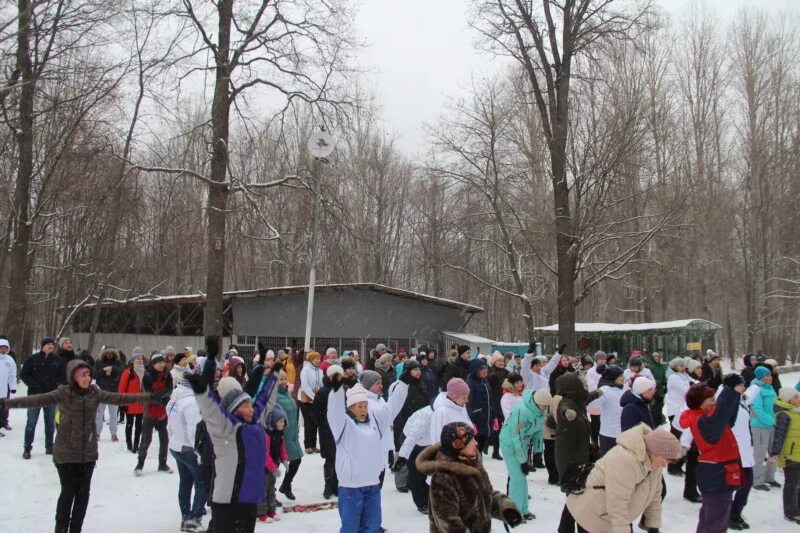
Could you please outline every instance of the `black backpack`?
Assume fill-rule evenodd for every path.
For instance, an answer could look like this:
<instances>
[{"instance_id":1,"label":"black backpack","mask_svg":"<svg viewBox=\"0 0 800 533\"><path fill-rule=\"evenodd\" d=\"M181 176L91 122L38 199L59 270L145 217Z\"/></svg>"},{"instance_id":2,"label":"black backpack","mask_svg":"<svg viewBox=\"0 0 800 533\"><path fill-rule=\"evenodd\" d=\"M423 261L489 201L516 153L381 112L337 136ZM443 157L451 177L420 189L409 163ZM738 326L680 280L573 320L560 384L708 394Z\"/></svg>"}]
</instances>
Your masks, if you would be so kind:
<instances>
[{"instance_id":1,"label":"black backpack","mask_svg":"<svg viewBox=\"0 0 800 533\"><path fill-rule=\"evenodd\" d=\"M581 494L585 491L587 478L596 464L590 462L570 465L562 479L561 484L561 491L567 494Z\"/></svg>"}]
</instances>

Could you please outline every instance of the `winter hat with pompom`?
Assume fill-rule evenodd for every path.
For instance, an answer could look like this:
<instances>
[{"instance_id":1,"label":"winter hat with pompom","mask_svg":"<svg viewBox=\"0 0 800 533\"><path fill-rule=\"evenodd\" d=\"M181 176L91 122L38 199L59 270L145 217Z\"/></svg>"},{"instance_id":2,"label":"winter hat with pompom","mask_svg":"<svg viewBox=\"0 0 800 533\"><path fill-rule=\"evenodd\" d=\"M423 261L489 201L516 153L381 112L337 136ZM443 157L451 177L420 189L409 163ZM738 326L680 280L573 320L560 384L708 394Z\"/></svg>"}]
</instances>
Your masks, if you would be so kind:
<instances>
[{"instance_id":1,"label":"winter hat with pompom","mask_svg":"<svg viewBox=\"0 0 800 533\"><path fill-rule=\"evenodd\" d=\"M793 399L800 393L795 388L789 387L782 387L779 391L778 395L780 399L784 402L789 403Z\"/></svg>"},{"instance_id":2,"label":"winter hat with pompom","mask_svg":"<svg viewBox=\"0 0 800 533\"><path fill-rule=\"evenodd\" d=\"M453 400L464 396L468 396L470 392L469 387L463 379L459 378L453 378L448 381L446 391L447 389L447 397Z\"/></svg>"}]
</instances>

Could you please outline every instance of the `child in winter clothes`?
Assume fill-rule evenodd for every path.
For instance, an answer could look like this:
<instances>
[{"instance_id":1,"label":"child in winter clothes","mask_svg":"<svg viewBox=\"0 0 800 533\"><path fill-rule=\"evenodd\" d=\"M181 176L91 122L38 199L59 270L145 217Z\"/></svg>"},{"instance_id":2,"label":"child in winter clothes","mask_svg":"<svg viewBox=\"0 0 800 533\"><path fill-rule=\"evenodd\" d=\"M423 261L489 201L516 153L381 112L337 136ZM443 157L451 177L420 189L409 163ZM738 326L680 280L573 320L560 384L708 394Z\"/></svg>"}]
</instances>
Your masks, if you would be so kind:
<instances>
[{"instance_id":1,"label":"child in winter clothes","mask_svg":"<svg viewBox=\"0 0 800 533\"><path fill-rule=\"evenodd\" d=\"M775 433L770 451L770 457L776 458L778 466L783 468L785 478L783 490L783 503L784 515L786 519L800 525L800 395L795 388L784 387L779 390L779 398L775 403L777 410L775 428Z\"/></svg>"},{"instance_id":2,"label":"child in winter clothes","mask_svg":"<svg viewBox=\"0 0 800 533\"><path fill-rule=\"evenodd\" d=\"M502 493L493 490L490 480L482 464L482 455L479 449L471 425L455 422L443 427L437 444L427 448L417 457L417 468L422 474L431 476L429 519L430 533L442 533L466 531L474 533L490 533L492 518L501 520L512 528L523 522L523 517L513 501Z\"/></svg>"},{"instance_id":3,"label":"child in winter clothes","mask_svg":"<svg viewBox=\"0 0 800 533\"><path fill-rule=\"evenodd\" d=\"M367 392L362 385L358 384L345 392L342 382L342 375L337 373L332 376L332 390L328 397L327 417L336 445L336 470L339 486L338 508L341 521L340 533L377 533L382 522L380 482L379 477L386 465L386 455L380 452L382 445L382 435L388 433L407 396L408 386L405 380L397 386L388 403L380 408L369 411ZM405 374L401 379L410 379L410 374Z\"/></svg>"},{"instance_id":4,"label":"child in winter clothes","mask_svg":"<svg viewBox=\"0 0 800 533\"><path fill-rule=\"evenodd\" d=\"M271 368L265 367L259 394L253 400L242 389L238 381L231 377L221 378L215 394L208 386L213 382L216 369L214 362L219 352L219 337L207 337L206 342L208 357L201 374L184 375L194 391L196 400L206 425L207 434L214 446L214 477L211 508L213 516L208 530L218 533L252 533L255 529L257 504L264 501L264 465L267 452L265 432L259 423L259 419L276 385L276 378L271 372L280 370L280 363Z\"/></svg>"},{"instance_id":5,"label":"child in winter clothes","mask_svg":"<svg viewBox=\"0 0 800 533\"><path fill-rule=\"evenodd\" d=\"M127 449L134 454L138 453L142 427L143 409L143 403L135 403L127 406L126 413L125 430ZM141 382L145 372L145 366L143 353L135 353L135 357L131 361L131 365L121 374L118 390L119 393L139 393L141 390Z\"/></svg>"},{"instance_id":6,"label":"child in winter clothes","mask_svg":"<svg viewBox=\"0 0 800 533\"><path fill-rule=\"evenodd\" d=\"M750 422L753 440L755 464L753 472L753 489L765 491L769 489L769 485L780 489L780 484L775 480L776 468L775 463L767 460L767 455L773 439L775 424L775 403L777 395L773 387L773 376L768 368L761 366L755 369L755 378L750 387L753 397L753 401L751 405L751 418Z\"/></svg>"},{"instance_id":7,"label":"child in winter clothes","mask_svg":"<svg viewBox=\"0 0 800 533\"><path fill-rule=\"evenodd\" d=\"M260 521L271 522L281 520L276 512L277 506L276 493L276 481L280 474L280 466L284 465L284 469L288 469L288 457L284 435L287 419L285 412L279 406L273 409L267 426L266 437L265 485L265 502L258 505L257 513Z\"/></svg>"},{"instance_id":8,"label":"child in winter clothes","mask_svg":"<svg viewBox=\"0 0 800 533\"><path fill-rule=\"evenodd\" d=\"M148 450L152 440L153 431L155 430L159 433L158 472L172 473L171 469L167 464L168 439L167 426L167 413L164 405L151 402L145 406L142 428L142 435L138 453L138 461L134 473L135 477L141 476ZM146 392L156 392L167 391L171 392L173 388L171 376L166 369L166 359L160 352L156 352L150 359L150 366L145 373L142 379L142 390Z\"/></svg>"},{"instance_id":9,"label":"child in winter clothes","mask_svg":"<svg viewBox=\"0 0 800 533\"><path fill-rule=\"evenodd\" d=\"M535 518L534 514L529 512L528 485L526 476L530 472L529 459L529 449L538 454L543 452L543 428L547 412L552 400L549 390L544 388L537 391L528 390L524 392L522 401L516 405L502 427L499 437L503 456L509 473L509 495L512 499L522 514L525 520L530 520Z\"/></svg>"},{"instance_id":10,"label":"child in winter clothes","mask_svg":"<svg viewBox=\"0 0 800 533\"><path fill-rule=\"evenodd\" d=\"M612 365L605 368L598 389L602 391L602 396L588 405L588 407L599 406L601 410L599 438L599 451L601 457L616 445L616 439L621 432L621 419L622 409L620 402L623 394L624 372L621 367Z\"/></svg>"},{"instance_id":11,"label":"child in winter clothes","mask_svg":"<svg viewBox=\"0 0 800 533\"><path fill-rule=\"evenodd\" d=\"M278 388L277 403L283 410L286 414L286 426L284 430L284 440L289 461L289 465L278 490L290 500L296 500L292 490L292 482L299 468L303 455L303 451L299 440L298 423L298 412L296 403L290 394L288 374L284 371L278 372Z\"/></svg>"},{"instance_id":12,"label":"child in winter clothes","mask_svg":"<svg viewBox=\"0 0 800 533\"><path fill-rule=\"evenodd\" d=\"M98 456L95 421L95 414L100 403L120 405L146 400L160 401L168 396L163 393L145 394L120 394L104 391L92 384L91 366L81 360L75 358L66 365L66 385L60 385L55 391L10 399L0 399L0 408L31 408L57 405L60 413L60 423L53 449L53 457L61 484L61 490L56 509L56 533L80 533L88 505L91 480Z\"/></svg>"}]
</instances>

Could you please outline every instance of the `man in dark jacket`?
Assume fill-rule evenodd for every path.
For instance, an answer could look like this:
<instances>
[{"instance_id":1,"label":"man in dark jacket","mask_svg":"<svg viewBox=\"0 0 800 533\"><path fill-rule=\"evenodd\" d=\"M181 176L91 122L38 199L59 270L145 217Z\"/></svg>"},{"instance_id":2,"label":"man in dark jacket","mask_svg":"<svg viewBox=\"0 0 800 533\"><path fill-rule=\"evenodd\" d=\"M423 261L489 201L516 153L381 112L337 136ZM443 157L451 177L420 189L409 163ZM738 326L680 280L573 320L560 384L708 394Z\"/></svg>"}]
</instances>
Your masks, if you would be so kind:
<instances>
[{"instance_id":1,"label":"man in dark jacket","mask_svg":"<svg viewBox=\"0 0 800 533\"><path fill-rule=\"evenodd\" d=\"M61 364L61 374L59 378L59 384L67 384L66 369L69 362L77 358L76 354L75 354L72 340L68 337L62 337L58 339L58 346L56 352Z\"/></svg>"},{"instance_id":2,"label":"man in dark jacket","mask_svg":"<svg viewBox=\"0 0 800 533\"><path fill-rule=\"evenodd\" d=\"M94 372L94 376L96 384L100 389L109 392L118 392L120 379L124 368L120 361L118 352L112 348L106 348L102 353L95 365ZM96 418L96 427L97 439L99 442L104 422L104 416L107 408L109 415L109 419L111 438L112 442L118 442L117 432L118 416L118 405L106 404L101 403L98 407Z\"/></svg>"},{"instance_id":3,"label":"man in dark jacket","mask_svg":"<svg viewBox=\"0 0 800 533\"><path fill-rule=\"evenodd\" d=\"M66 368L62 367L60 359L55 353L55 341L48 336L40 340L41 351L26 359L20 373L20 377L28 388L28 395L33 395L47 393L56 389L61 381L62 373L66 376ZM44 411L45 443L46 454L52 455L56 406L50 405L45 407L35 407L27 409L27 421L25 430L23 459L30 459L36 427L39 417L40 411Z\"/></svg>"},{"instance_id":4,"label":"man in dark jacket","mask_svg":"<svg viewBox=\"0 0 800 533\"><path fill-rule=\"evenodd\" d=\"M334 495L338 495L338 480L335 469L336 455L336 444L327 418L328 400L333 384L331 377L337 376L340 381L345 373L340 365L330 365L327 370L322 382L323 386L315 395L311 411L318 427L320 446L320 454L324 460L323 471L324 483L323 498L327 500Z\"/></svg>"},{"instance_id":5,"label":"man in dark jacket","mask_svg":"<svg viewBox=\"0 0 800 533\"><path fill-rule=\"evenodd\" d=\"M387 347L383 344L379 342L374 349L370 351L369 357L366 364L366 369L371 370L375 370L375 364L378 360L382 356L387 352Z\"/></svg>"},{"instance_id":6,"label":"man in dark jacket","mask_svg":"<svg viewBox=\"0 0 800 533\"><path fill-rule=\"evenodd\" d=\"M744 368L742 370L740 374L745 382L745 386L749 387L754 378L754 370L755 354L746 354L743 359Z\"/></svg>"},{"instance_id":7,"label":"man in dark jacket","mask_svg":"<svg viewBox=\"0 0 800 533\"><path fill-rule=\"evenodd\" d=\"M167 414L165 406L156 402L150 402L145 404L141 439L138 454L138 462L133 474L137 477L141 475L154 430L159 433L159 450L158 457L159 461L158 472L173 473L172 469L167 464L168 443L167 422ZM171 375L166 369L166 360L163 354L156 352L151 357L149 367L146 371L142 380L142 392L158 393L165 390L172 391L173 387Z\"/></svg>"},{"instance_id":8,"label":"man in dark jacket","mask_svg":"<svg viewBox=\"0 0 800 533\"><path fill-rule=\"evenodd\" d=\"M457 355L454 361L446 366L443 372L441 386L441 391L446 391L447 383L453 378L460 378L466 381L469 376L469 364L472 354L470 347L467 345L462 345L457 348Z\"/></svg>"},{"instance_id":9,"label":"man in dark jacket","mask_svg":"<svg viewBox=\"0 0 800 533\"><path fill-rule=\"evenodd\" d=\"M428 394L430 404L432 404L439 392L438 379L434 370L431 365L431 361L427 358L426 353L422 352L419 357L419 361L421 370L421 379L425 387Z\"/></svg>"},{"instance_id":10,"label":"man in dark jacket","mask_svg":"<svg viewBox=\"0 0 800 533\"><path fill-rule=\"evenodd\" d=\"M480 450L485 454L488 450L488 441L493 431L495 414L492 409L492 401L491 388L486 379L488 372L488 365L485 359L480 358L470 361L469 368L470 373L466 382L470 390L469 400L467 410L471 420L478 430L476 437Z\"/></svg>"}]
</instances>

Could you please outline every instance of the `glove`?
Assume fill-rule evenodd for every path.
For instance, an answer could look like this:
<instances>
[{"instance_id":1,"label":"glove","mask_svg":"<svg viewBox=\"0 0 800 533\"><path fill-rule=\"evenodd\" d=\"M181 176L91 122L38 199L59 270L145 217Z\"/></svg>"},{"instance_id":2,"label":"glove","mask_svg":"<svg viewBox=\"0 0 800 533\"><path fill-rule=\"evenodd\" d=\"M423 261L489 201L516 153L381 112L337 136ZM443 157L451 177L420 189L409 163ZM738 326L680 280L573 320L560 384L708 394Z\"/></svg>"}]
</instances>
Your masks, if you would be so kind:
<instances>
[{"instance_id":1,"label":"glove","mask_svg":"<svg viewBox=\"0 0 800 533\"><path fill-rule=\"evenodd\" d=\"M169 403L170 397L172 390L167 389L159 391L150 393L150 401L157 402L163 405L167 405Z\"/></svg>"},{"instance_id":2,"label":"glove","mask_svg":"<svg viewBox=\"0 0 800 533\"><path fill-rule=\"evenodd\" d=\"M399 380L407 385L410 385L412 380L414 379L411 375L409 371L405 370L404 371L401 375Z\"/></svg>"},{"instance_id":3,"label":"glove","mask_svg":"<svg viewBox=\"0 0 800 533\"><path fill-rule=\"evenodd\" d=\"M535 354L536 352L536 341L534 340L529 343L529 345L527 353Z\"/></svg>"},{"instance_id":4,"label":"glove","mask_svg":"<svg viewBox=\"0 0 800 533\"><path fill-rule=\"evenodd\" d=\"M523 518L519 510L515 506L502 510L502 515L504 522L513 528L519 525L523 522Z\"/></svg>"},{"instance_id":5,"label":"glove","mask_svg":"<svg viewBox=\"0 0 800 533\"><path fill-rule=\"evenodd\" d=\"M732 389L734 389L739 385L744 385L744 380L739 374L733 373L726 374L723 379L723 385L727 386Z\"/></svg>"},{"instance_id":6,"label":"glove","mask_svg":"<svg viewBox=\"0 0 800 533\"><path fill-rule=\"evenodd\" d=\"M18 392L15 390L11 390L11 392L10 390L11 394L15 394Z\"/></svg>"},{"instance_id":7,"label":"glove","mask_svg":"<svg viewBox=\"0 0 800 533\"><path fill-rule=\"evenodd\" d=\"M531 468L529 463L527 462L523 462L525 463L521 463L521 469L523 474L527 476L531 471Z\"/></svg>"},{"instance_id":8,"label":"glove","mask_svg":"<svg viewBox=\"0 0 800 533\"><path fill-rule=\"evenodd\" d=\"M567 346L566 342L559 347L558 354L564 354L565 349L566 349Z\"/></svg>"},{"instance_id":9,"label":"glove","mask_svg":"<svg viewBox=\"0 0 800 533\"><path fill-rule=\"evenodd\" d=\"M281 463L286 470L288 471L289 467L289 461L282 461L282 463Z\"/></svg>"},{"instance_id":10,"label":"glove","mask_svg":"<svg viewBox=\"0 0 800 533\"><path fill-rule=\"evenodd\" d=\"M392 473L396 473L400 471L407 463L407 459L398 456L395 462L391 468L392 469L390 469Z\"/></svg>"},{"instance_id":11,"label":"glove","mask_svg":"<svg viewBox=\"0 0 800 533\"><path fill-rule=\"evenodd\" d=\"M332 378L330 378L332 383L332 389L335 393L336 392L341 388L342 384L342 376L339 374L334 374Z\"/></svg>"},{"instance_id":12,"label":"glove","mask_svg":"<svg viewBox=\"0 0 800 533\"><path fill-rule=\"evenodd\" d=\"M195 394L203 394L207 391L208 387L208 382L203 375L193 374L188 374L183 377L189 383ZM206 367L211 367L215 366L214 361L206 361Z\"/></svg>"}]
</instances>

